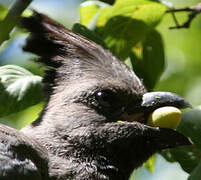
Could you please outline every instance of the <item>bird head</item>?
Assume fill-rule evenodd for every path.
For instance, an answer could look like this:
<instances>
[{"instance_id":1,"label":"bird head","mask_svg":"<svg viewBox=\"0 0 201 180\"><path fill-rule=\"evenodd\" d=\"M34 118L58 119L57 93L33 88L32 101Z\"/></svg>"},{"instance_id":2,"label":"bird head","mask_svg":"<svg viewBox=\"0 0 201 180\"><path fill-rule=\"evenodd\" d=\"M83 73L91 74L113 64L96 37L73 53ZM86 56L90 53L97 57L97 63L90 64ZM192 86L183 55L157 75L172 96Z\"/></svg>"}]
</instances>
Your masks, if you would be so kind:
<instances>
[{"instance_id":1,"label":"bird head","mask_svg":"<svg viewBox=\"0 0 201 180\"><path fill-rule=\"evenodd\" d=\"M183 98L175 94L168 92L147 92L141 81L131 69L107 50L86 38L67 29L46 16L42 14L35 12L33 16L22 20L23 26L31 32L27 40L24 50L31 52L40 56L39 61L50 67L45 76L44 81L47 85L48 101L40 117L34 122L23 130L26 133L31 135L41 142L54 154L61 156L72 156L85 160L91 158L101 170L100 161L106 169L112 169L112 171L119 171L126 176L125 174L129 175L133 168L138 167L154 153L163 149L190 144L190 140L175 130L164 128L147 126L147 121L149 114L158 108L165 106L174 106L178 108L185 108L191 106Z\"/></svg>"}]
</instances>

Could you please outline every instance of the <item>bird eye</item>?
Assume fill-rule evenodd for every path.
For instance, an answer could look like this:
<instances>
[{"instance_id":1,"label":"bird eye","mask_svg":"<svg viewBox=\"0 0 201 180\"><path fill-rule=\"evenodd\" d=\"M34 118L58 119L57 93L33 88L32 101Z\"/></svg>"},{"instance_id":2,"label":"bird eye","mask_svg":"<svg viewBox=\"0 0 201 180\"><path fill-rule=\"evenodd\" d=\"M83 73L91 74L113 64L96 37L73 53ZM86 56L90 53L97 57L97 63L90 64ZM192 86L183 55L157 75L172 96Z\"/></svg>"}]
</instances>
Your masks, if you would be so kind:
<instances>
[{"instance_id":1,"label":"bird eye","mask_svg":"<svg viewBox=\"0 0 201 180\"><path fill-rule=\"evenodd\" d=\"M109 108L111 105L112 107L113 101L114 100L115 100L113 93L109 91L98 91L96 94L95 100L96 99L98 102L100 106L101 104L101 106Z\"/></svg>"},{"instance_id":2,"label":"bird eye","mask_svg":"<svg viewBox=\"0 0 201 180\"><path fill-rule=\"evenodd\" d=\"M118 114L121 114L124 108L120 99L118 96L118 93L116 93L110 90L103 90L95 93L95 100L98 106L98 109L102 111L102 112L112 116L114 116Z\"/></svg>"}]
</instances>

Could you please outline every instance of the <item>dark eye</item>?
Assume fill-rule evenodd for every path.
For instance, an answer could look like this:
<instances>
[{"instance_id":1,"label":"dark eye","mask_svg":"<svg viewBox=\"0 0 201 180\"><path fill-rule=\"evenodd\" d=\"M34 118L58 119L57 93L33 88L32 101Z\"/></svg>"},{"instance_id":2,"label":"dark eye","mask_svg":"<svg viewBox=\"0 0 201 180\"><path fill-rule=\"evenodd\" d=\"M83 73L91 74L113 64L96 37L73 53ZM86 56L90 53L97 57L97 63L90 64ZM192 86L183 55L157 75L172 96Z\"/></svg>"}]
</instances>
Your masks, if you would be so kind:
<instances>
[{"instance_id":1,"label":"dark eye","mask_svg":"<svg viewBox=\"0 0 201 180\"><path fill-rule=\"evenodd\" d=\"M104 91L98 91L95 96L95 97L99 104L100 105L104 107L110 108L108 107L111 107L115 102L113 101L117 101L116 97L115 96L111 91L106 91L106 90Z\"/></svg>"},{"instance_id":2,"label":"dark eye","mask_svg":"<svg viewBox=\"0 0 201 180\"><path fill-rule=\"evenodd\" d=\"M124 109L125 109L124 104L122 104L121 98L120 98L118 93L110 90L103 90L95 93L95 99L99 109L100 110L104 113L107 113L109 115L114 116L118 114L121 114Z\"/></svg>"}]
</instances>

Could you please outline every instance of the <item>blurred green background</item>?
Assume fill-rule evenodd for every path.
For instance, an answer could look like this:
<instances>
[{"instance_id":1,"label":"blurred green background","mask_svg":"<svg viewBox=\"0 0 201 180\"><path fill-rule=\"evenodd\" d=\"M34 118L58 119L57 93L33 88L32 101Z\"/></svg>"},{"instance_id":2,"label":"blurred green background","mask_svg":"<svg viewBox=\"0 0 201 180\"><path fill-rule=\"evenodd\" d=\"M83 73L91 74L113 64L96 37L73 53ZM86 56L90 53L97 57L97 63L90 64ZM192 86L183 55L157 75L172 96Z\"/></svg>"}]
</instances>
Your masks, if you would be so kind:
<instances>
[{"instance_id":1,"label":"blurred green background","mask_svg":"<svg viewBox=\"0 0 201 180\"><path fill-rule=\"evenodd\" d=\"M174 23L171 14L166 14L166 16L157 28L162 35L164 40L166 63L166 69L156 87L155 90L174 92L185 97L194 107L201 105L201 55L200 51L201 47L201 15L198 15L193 21L189 29L182 29L170 30L169 27L174 26ZM0 51L0 65L11 64L16 64L25 67L35 74L42 75L44 68L30 60L36 57L27 53L22 52L21 48L27 35L19 29L15 29L11 35L11 39L1 46ZM79 0L33 0L30 7L46 14L55 19L70 29L75 22L79 22L79 4L83 1ZM158 154L156 164L155 171L152 175L144 168L137 169L135 176L137 180L142 180L146 179L153 180L183 180L187 179L188 174L183 171L177 163L168 163ZM36 119L42 108L45 103L41 103L32 107L31 107L24 111L0 119L0 122L4 123L19 129ZM171 4L176 8L194 5L201 1L195 0L187 0L183 1L179 0L170 0L165 2ZM181 23L187 19L188 13L176 13L177 20ZM13 0L0 0L0 4L4 5L5 7L9 7L13 2Z\"/></svg>"}]
</instances>

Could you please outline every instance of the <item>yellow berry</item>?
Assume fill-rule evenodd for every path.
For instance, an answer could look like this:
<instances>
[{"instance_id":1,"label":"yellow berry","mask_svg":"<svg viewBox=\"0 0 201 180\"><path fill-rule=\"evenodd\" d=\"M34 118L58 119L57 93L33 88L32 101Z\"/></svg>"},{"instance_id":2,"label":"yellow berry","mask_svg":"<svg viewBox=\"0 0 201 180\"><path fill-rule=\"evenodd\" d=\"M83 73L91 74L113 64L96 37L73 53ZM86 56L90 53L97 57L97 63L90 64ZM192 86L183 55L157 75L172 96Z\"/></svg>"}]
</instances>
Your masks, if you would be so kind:
<instances>
[{"instance_id":1,"label":"yellow berry","mask_svg":"<svg viewBox=\"0 0 201 180\"><path fill-rule=\"evenodd\" d=\"M120 120L116 121L120 124L123 124L124 122Z\"/></svg>"},{"instance_id":2,"label":"yellow berry","mask_svg":"<svg viewBox=\"0 0 201 180\"><path fill-rule=\"evenodd\" d=\"M156 127L167 128L176 129L178 126L180 124L182 115L180 110L177 108L169 106L170 107L166 106L168 107L162 107L157 109L151 113L148 119L148 125Z\"/></svg>"}]
</instances>

